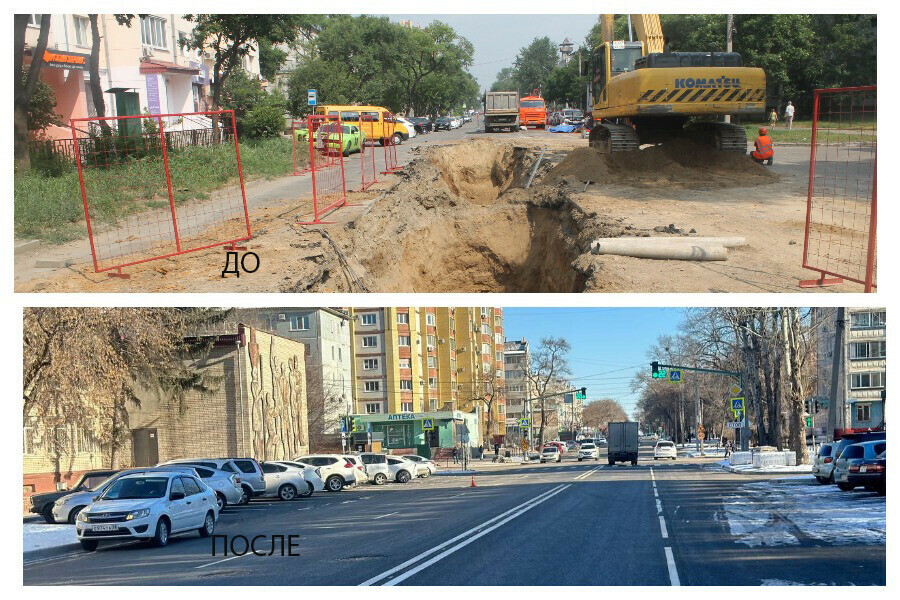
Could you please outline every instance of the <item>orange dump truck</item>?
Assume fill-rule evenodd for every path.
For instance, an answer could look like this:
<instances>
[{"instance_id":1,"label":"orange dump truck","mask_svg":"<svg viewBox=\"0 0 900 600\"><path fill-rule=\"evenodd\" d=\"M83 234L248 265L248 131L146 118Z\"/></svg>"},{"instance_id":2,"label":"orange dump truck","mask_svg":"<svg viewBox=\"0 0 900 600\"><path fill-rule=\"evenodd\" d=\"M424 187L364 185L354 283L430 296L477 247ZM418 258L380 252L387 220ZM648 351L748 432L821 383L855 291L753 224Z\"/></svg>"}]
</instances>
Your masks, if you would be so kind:
<instances>
[{"instance_id":1,"label":"orange dump truck","mask_svg":"<svg viewBox=\"0 0 900 600\"><path fill-rule=\"evenodd\" d=\"M519 118L521 125L545 128L546 124L546 108L544 100L541 96L538 89L534 89L532 95L521 97L519 107Z\"/></svg>"}]
</instances>

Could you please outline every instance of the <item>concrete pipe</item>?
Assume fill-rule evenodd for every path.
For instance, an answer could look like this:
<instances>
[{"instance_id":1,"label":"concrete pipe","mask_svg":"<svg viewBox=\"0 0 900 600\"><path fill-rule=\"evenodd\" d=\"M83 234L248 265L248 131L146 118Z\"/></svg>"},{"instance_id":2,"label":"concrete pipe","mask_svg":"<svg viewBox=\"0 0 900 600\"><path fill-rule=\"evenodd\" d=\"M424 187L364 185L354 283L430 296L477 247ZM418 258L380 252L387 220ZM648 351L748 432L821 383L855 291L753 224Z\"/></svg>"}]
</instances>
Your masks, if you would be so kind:
<instances>
[{"instance_id":1,"label":"concrete pipe","mask_svg":"<svg viewBox=\"0 0 900 600\"><path fill-rule=\"evenodd\" d=\"M626 244L637 244L641 246L645 246L649 244L661 244L666 245L674 243L700 244L705 245L711 244L731 248L746 246L746 241L744 237L661 237L629 237L601 238L597 239L592 242L592 248L599 244L602 245L612 244L618 246Z\"/></svg>"},{"instance_id":2,"label":"concrete pipe","mask_svg":"<svg viewBox=\"0 0 900 600\"><path fill-rule=\"evenodd\" d=\"M656 243L638 244L629 242L625 244L618 244L608 243L592 245L592 250L594 254L616 255L643 258L667 260L714 261L723 261L727 259L727 250L724 246L709 243L703 244L691 244L682 242L667 244Z\"/></svg>"}]
</instances>

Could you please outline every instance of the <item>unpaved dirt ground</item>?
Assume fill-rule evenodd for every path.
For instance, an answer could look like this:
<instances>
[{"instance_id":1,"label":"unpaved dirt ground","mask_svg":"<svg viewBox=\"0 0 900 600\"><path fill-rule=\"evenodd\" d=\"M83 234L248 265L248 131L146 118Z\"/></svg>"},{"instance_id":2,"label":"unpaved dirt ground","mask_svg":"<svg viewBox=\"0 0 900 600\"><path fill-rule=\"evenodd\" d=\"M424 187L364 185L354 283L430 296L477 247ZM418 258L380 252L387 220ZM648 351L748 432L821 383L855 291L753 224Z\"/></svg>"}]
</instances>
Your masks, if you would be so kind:
<instances>
[{"instance_id":1,"label":"unpaved dirt ground","mask_svg":"<svg viewBox=\"0 0 900 600\"><path fill-rule=\"evenodd\" d=\"M328 224L314 227L295 224L307 202L277 194L254 204L251 219L254 235L247 247L259 255L261 266L255 273L221 277L226 251L214 249L129 267L130 280L95 273L86 261L50 271L17 266L16 292L673 292L799 292L798 281L815 275L800 268L805 214L807 148L779 148L775 167L765 168L737 155L717 156L688 145L648 148L628 156L603 157L587 147L587 142L573 135L524 132L517 134L473 134L460 141L443 145L436 136L420 146L403 173L390 176L364 193L350 192L348 205L330 215ZM674 230L701 236L745 236L749 246L731 250L725 262L666 261L590 254L590 242L597 237L668 235ZM524 188L542 147L546 153L529 190ZM861 291L856 284L841 284L826 291Z\"/></svg>"}]
</instances>

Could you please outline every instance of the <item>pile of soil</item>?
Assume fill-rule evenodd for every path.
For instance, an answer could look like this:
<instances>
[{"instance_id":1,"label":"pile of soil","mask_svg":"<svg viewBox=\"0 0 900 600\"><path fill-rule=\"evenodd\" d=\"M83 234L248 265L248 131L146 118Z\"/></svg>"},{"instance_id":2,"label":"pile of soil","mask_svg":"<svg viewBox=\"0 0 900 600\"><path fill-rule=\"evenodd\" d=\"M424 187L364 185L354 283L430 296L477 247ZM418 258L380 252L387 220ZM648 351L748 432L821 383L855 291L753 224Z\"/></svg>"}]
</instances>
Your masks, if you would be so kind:
<instances>
[{"instance_id":1,"label":"pile of soil","mask_svg":"<svg viewBox=\"0 0 900 600\"><path fill-rule=\"evenodd\" d=\"M639 151L605 154L593 148L578 148L569 153L547 176L546 181L551 183L574 177L578 181L627 185L637 187L676 187L684 189L719 189L765 185L778 181L779 177L754 161L747 155L719 151L695 143L687 139L677 139L666 143L648 147Z\"/></svg>"}]
</instances>

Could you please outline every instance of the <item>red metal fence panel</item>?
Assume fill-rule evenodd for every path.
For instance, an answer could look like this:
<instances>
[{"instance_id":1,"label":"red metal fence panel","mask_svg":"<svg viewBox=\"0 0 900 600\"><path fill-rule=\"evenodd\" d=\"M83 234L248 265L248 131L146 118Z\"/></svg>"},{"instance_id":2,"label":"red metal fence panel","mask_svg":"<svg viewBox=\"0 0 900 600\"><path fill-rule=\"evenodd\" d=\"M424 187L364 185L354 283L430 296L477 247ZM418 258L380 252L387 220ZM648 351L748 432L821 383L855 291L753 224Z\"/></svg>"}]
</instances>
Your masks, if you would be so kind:
<instances>
[{"instance_id":1,"label":"red metal fence panel","mask_svg":"<svg viewBox=\"0 0 900 600\"><path fill-rule=\"evenodd\" d=\"M398 166L396 144L396 121L393 115L389 113L385 113L383 119L383 136L382 141L384 149L384 157L385 169L381 174L388 174L396 172L402 169Z\"/></svg>"},{"instance_id":2,"label":"red metal fence panel","mask_svg":"<svg viewBox=\"0 0 900 600\"><path fill-rule=\"evenodd\" d=\"M847 280L863 284L867 293L876 287L876 239L877 205L876 175L877 137L876 86L850 88L818 89L814 91L814 102L808 194L803 259L803 267L820 273L819 279L799 282L802 288L834 284Z\"/></svg>"},{"instance_id":3,"label":"red metal fence panel","mask_svg":"<svg viewBox=\"0 0 900 600\"><path fill-rule=\"evenodd\" d=\"M308 135L308 122L304 119L292 120L291 127L292 150L293 170L293 175L302 175L308 173L310 169L310 163L303 160L303 156L308 148L309 144Z\"/></svg>"},{"instance_id":4,"label":"red metal fence panel","mask_svg":"<svg viewBox=\"0 0 900 600\"><path fill-rule=\"evenodd\" d=\"M250 239L251 233L233 111L210 111L198 113L72 119L70 123L85 215L95 271L121 275L123 267L212 247L230 245ZM208 194L198 183L208 177L228 184L223 188Z\"/></svg>"},{"instance_id":5,"label":"red metal fence panel","mask_svg":"<svg viewBox=\"0 0 900 600\"><path fill-rule=\"evenodd\" d=\"M344 129L351 127L340 122L337 117L322 115L309 115L307 119L309 146L310 171L312 175L313 209L313 220L300 222L300 224L323 224L321 217L330 211L347 204L344 153L345 148Z\"/></svg>"},{"instance_id":6,"label":"red metal fence panel","mask_svg":"<svg viewBox=\"0 0 900 600\"><path fill-rule=\"evenodd\" d=\"M377 177L377 171L375 161L375 127L378 117L371 115L360 115L359 125L363 138L360 154L361 178L361 190L365 191L372 185L378 182Z\"/></svg>"}]
</instances>

